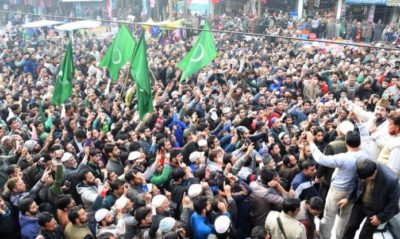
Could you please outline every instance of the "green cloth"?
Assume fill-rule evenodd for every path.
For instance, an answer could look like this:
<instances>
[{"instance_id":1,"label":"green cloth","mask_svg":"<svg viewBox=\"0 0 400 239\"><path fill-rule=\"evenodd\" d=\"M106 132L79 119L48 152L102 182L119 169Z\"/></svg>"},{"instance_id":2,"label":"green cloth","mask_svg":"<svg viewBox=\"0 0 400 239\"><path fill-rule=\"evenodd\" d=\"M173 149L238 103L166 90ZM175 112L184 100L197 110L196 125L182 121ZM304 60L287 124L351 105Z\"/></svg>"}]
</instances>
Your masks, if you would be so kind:
<instances>
[{"instance_id":1,"label":"green cloth","mask_svg":"<svg viewBox=\"0 0 400 239\"><path fill-rule=\"evenodd\" d=\"M147 113L154 111L153 104L153 99L152 95L150 73L149 74L148 64L146 50L146 45L144 36L143 32L138 44L133 58L131 64L131 74L133 78L136 82L136 92L138 100L138 106L139 116L141 120Z\"/></svg>"},{"instance_id":2,"label":"green cloth","mask_svg":"<svg viewBox=\"0 0 400 239\"><path fill-rule=\"evenodd\" d=\"M134 51L136 43L130 32L125 25L122 25L116 37L104 56L99 65L108 69L110 73L112 81L116 81L118 78L120 69L130 60Z\"/></svg>"},{"instance_id":3,"label":"green cloth","mask_svg":"<svg viewBox=\"0 0 400 239\"><path fill-rule=\"evenodd\" d=\"M365 79L364 76L360 75L359 75L356 80L358 83L362 84L363 83Z\"/></svg>"},{"instance_id":4,"label":"green cloth","mask_svg":"<svg viewBox=\"0 0 400 239\"><path fill-rule=\"evenodd\" d=\"M63 166L62 164L58 164L56 170L55 179L54 183L50 186L49 190L51 194L51 196L55 199L60 195L62 194L61 190L62 182L64 174L63 170Z\"/></svg>"},{"instance_id":5,"label":"green cloth","mask_svg":"<svg viewBox=\"0 0 400 239\"><path fill-rule=\"evenodd\" d=\"M73 61L72 46L71 41L68 45L66 53L62 63L62 65L56 80L52 98L52 102L56 105L60 105L64 102L69 98L72 92L72 78L74 74L74 66Z\"/></svg>"},{"instance_id":6,"label":"green cloth","mask_svg":"<svg viewBox=\"0 0 400 239\"><path fill-rule=\"evenodd\" d=\"M164 164L164 168L161 174L157 173L153 175L150 181L153 184L157 186L161 186L165 183L166 183L169 177L170 173L170 165L166 164L165 166Z\"/></svg>"},{"instance_id":7,"label":"green cloth","mask_svg":"<svg viewBox=\"0 0 400 239\"><path fill-rule=\"evenodd\" d=\"M213 36L209 26L207 22L206 22L203 29L198 38L194 46L190 51L185 57L185 58L180 61L177 66L183 71L180 81L182 82L192 75L196 73L209 64L218 54L215 44Z\"/></svg>"}]
</instances>

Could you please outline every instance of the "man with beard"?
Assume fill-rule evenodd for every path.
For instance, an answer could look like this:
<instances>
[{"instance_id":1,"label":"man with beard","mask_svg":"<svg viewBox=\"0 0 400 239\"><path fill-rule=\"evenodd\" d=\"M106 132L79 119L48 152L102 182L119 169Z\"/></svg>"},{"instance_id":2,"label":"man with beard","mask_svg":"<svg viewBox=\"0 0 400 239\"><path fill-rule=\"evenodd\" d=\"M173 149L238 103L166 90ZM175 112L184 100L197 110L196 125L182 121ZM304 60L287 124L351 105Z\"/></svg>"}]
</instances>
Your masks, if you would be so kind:
<instances>
[{"instance_id":1,"label":"man with beard","mask_svg":"<svg viewBox=\"0 0 400 239\"><path fill-rule=\"evenodd\" d=\"M124 236L126 230L125 223L123 216L122 209L119 207L115 207L115 218L112 213L112 212L108 210L103 208L97 211L95 215L96 222L98 223L96 230L96 237L100 237L103 234L109 232L113 233L116 236L120 237Z\"/></svg>"},{"instance_id":2,"label":"man with beard","mask_svg":"<svg viewBox=\"0 0 400 239\"><path fill-rule=\"evenodd\" d=\"M77 186L77 191L80 195L85 208L89 208L94 202L99 192L102 185L101 181L99 178L95 178L92 172L88 169L84 169L79 173L79 177L81 181Z\"/></svg>"},{"instance_id":3,"label":"man with beard","mask_svg":"<svg viewBox=\"0 0 400 239\"><path fill-rule=\"evenodd\" d=\"M148 126L144 126L139 130L140 138L139 143L144 152L147 156L151 156L156 154L156 137L151 137L151 131L149 127Z\"/></svg>"},{"instance_id":4,"label":"man with beard","mask_svg":"<svg viewBox=\"0 0 400 239\"><path fill-rule=\"evenodd\" d=\"M122 209L123 219L125 223L126 230L124 238L133 238L135 234L135 226L137 223L135 217L131 213L134 205L132 201L125 196L121 196L115 203L115 207L118 207Z\"/></svg>"},{"instance_id":5,"label":"man with beard","mask_svg":"<svg viewBox=\"0 0 400 239\"><path fill-rule=\"evenodd\" d=\"M65 152L62 157L61 160L63 164L64 168L64 177L67 178L68 178L69 175L73 173L77 170L77 163L76 159L73 154L69 153L70 152Z\"/></svg>"},{"instance_id":6,"label":"man with beard","mask_svg":"<svg viewBox=\"0 0 400 239\"><path fill-rule=\"evenodd\" d=\"M151 203L156 212L156 213L152 218L152 224L150 229L149 234L151 238L154 238L156 234L161 220L166 217L170 216L169 210L170 212L170 204L169 200L166 196L162 195L157 195L152 199L152 203Z\"/></svg>"},{"instance_id":7,"label":"man with beard","mask_svg":"<svg viewBox=\"0 0 400 239\"><path fill-rule=\"evenodd\" d=\"M40 226L40 230L38 235L35 239L58 239L63 237L63 234L53 215L48 212L44 212L39 214L38 218L38 222Z\"/></svg>"},{"instance_id":8,"label":"man with beard","mask_svg":"<svg viewBox=\"0 0 400 239\"><path fill-rule=\"evenodd\" d=\"M93 239L94 237L87 224L88 218L87 211L86 213L85 209L80 206L75 206L69 210L68 214L68 218L70 221L67 225L64 231L64 236L65 234L66 239Z\"/></svg>"},{"instance_id":9,"label":"man with beard","mask_svg":"<svg viewBox=\"0 0 400 239\"><path fill-rule=\"evenodd\" d=\"M399 161L400 157L400 112L391 112L389 115L389 122L388 127L389 133L391 137L387 141L385 145L379 155L378 162L385 164L390 168L398 175L400 175L400 165Z\"/></svg>"},{"instance_id":10,"label":"man with beard","mask_svg":"<svg viewBox=\"0 0 400 239\"><path fill-rule=\"evenodd\" d=\"M388 127L389 129L389 120L387 119L388 111L390 105L389 101L385 99L381 99L376 104L374 113L365 111L355 104L347 100L347 108L354 108L354 112L360 116L360 119L367 123L367 129L368 129L372 139L371 146L371 159L377 160L380 152L386 143L389 136Z\"/></svg>"},{"instance_id":11,"label":"man with beard","mask_svg":"<svg viewBox=\"0 0 400 239\"><path fill-rule=\"evenodd\" d=\"M208 215L210 214L211 210L211 203L209 202L208 201L206 197L199 197L194 200L193 204L195 212L193 213L191 217L190 224L192 228L194 236L195 239L206 239L212 232L213 227L209 220Z\"/></svg>"},{"instance_id":12,"label":"man with beard","mask_svg":"<svg viewBox=\"0 0 400 239\"><path fill-rule=\"evenodd\" d=\"M149 228L151 227L152 221L152 213L150 208L146 207L139 207L135 212L135 218L137 222L137 223L134 228L136 231L136 235L133 239L149 238Z\"/></svg>"},{"instance_id":13,"label":"man with beard","mask_svg":"<svg viewBox=\"0 0 400 239\"><path fill-rule=\"evenodd\" d=\"M109 143L105 145L104 150L105 153L107 158L107 163L106 168L108 171L112 171L116 172L117 175L122 175L124 171L124 166L120 158L119 158L121 151L116 144L112 143Z\"/></svg>"},{"instance_id":14,"label":"man with beard","mask_svg":"<svg viewBox=\"0 0 400 239\"><path fill-rule=\"evenodd\" d=\"M394 76L392 77L391 77L393 82L393 79L396 79L396 83L393 85L387 88L383 93L382 98L384 98L389 100L392 102L397 102L400 98L400 81L398 76Z\"/></svg>"},{"instance_id":15,"label":"man with beard","mask_svg":"<svg viewBox=\"0 0 400 239\"><path fill-rule=\"evenodd\" d=\"M38 234L40 227L38 223L37 213L39 208L35 201L31 198L25 198L20 201L19 206L20 212L19 217L19 221L21 228L21 238L24 239L31 239L35 238Z\"/></svg>"},{"instance_id":16,"label":"man with beard","mask_svg":"<svg viewBox=\"0 0 400 239\"><path fill-rule=\"evenodd\" d=\"M304 102L301 100L299 100L297 105L294 105L288 112L289 114L295 118L295 125L299 126L301 122L302 122L308 119L307 114L310 112L311 108L311 101L309 100L305 100Z\"/></svg>"}]
</instances>

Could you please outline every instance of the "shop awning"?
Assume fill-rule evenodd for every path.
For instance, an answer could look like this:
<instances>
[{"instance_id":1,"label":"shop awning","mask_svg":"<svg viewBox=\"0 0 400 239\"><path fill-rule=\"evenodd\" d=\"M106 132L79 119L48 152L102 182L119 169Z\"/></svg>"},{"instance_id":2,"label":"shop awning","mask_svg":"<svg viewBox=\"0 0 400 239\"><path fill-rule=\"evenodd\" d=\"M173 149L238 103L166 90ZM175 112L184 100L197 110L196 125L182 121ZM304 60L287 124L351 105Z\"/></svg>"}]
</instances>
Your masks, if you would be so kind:
<instances>
[{"instance_id":1,"label":"shop awning","mask_svg":"<svg viewBox=\"0 0 400 239\"><path fill-rule=\"evenodd\" d=\"M374 5L386 5L386 1L388 0L346 0L345 3L348 4L357 4Z\"/></svg>"},{"instance_id":2,"label":"shop awning","mask_svg":"<svg viewBox=\"0 0 400 239\"><path fill-rule=\"evenodd\" d=\"M400 0L387 0L386 3L387 6L398 6L399 8L400 4Z\"/></svg>"},{"instance_id":3,"label":"shop awning","mask_svg":"<svg viewBox=\"0 0 400 239\"><path fill-rule=\"evenodd\" d=\"M38 21L30 22L23 25L21 26L24 28L36 28L45 27L49 26L62 24L63 23L59 21L45 20L40 20Z\"/></svg>"},{"instance_id":4,"label":"shop awning","mask_svg":"<svg viewBox=\"0 0 400 239\"><path fill-rule=\"evenodd\" d=\"M63 31L68 31L82 29L89 29L99 27L101 24L101 22L99 21L85 20L81 20L83 21L78 21L67 23L63 25L58 26L54 27L58 30Z\"/></svg>"}]
</instances>

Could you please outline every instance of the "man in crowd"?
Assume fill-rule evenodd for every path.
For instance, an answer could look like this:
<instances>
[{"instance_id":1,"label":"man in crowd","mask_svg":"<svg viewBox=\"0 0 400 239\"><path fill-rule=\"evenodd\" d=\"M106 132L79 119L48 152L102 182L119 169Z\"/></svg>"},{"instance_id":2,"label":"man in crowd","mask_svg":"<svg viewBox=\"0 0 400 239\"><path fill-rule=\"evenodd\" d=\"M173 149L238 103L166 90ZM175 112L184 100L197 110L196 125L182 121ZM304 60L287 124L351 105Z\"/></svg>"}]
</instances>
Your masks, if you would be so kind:
<instances>
[{"instance_id":1,"label":"man in crowd","mask_svg":"<svg viewBox=\"0 0 400 239\"><path fill-rule=\"evenodd\" d=\"M397 175L386 166L378 164L375 161L362 159L357 161L357 176L359 177L358 186L346 199L355 202L347 225L346 226L343 236L344 239L354 238L356 232L359 228L363 220L366 219L360 232L360 238L372 239L374 232L379 225L389 220L399 212L399 207L400 189Z\"/></svg>"},{"instance_id":2,"label":"man in crowd","mask_svg":"<svg viewBox=\"0 0 400 239\"><path fill-rule=\"evenodd\" d=\"M280 239L291 238L307 239L305 226L297 220L296 217L300 211L300 200L295 198L286 198L282 204L282 212L278 212L274 211L269 214L266 220L265 225L271 232L272 238L276 238Z\"/></svg>"}]
</instances>

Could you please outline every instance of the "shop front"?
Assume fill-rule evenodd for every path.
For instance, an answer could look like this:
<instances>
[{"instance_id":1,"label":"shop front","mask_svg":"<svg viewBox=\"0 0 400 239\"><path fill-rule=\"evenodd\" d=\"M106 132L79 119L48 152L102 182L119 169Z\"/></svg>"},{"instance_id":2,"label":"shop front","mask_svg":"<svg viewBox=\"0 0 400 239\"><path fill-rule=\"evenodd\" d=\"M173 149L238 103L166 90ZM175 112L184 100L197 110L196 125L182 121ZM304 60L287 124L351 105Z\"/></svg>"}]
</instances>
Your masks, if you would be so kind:
<instances>
[{"instance_id":1,"label":"shop front","mask_svg":"<svg viewBox=\"0 0 400 239\"><path fill-rule=\"evenodd\" d=\"M356 20L360 22L366 21L378 23L378 22L386 24L390 22L391 19L392 7L386 5L387 0L345 0L345 9L344 13L345 19L350 20L348 19Z\"/></svg>"}]
</instances>

